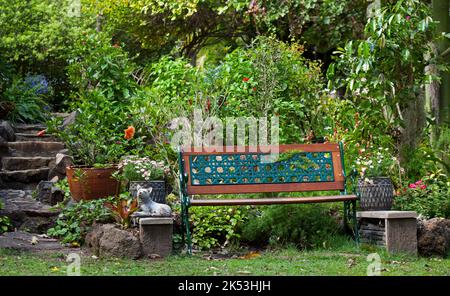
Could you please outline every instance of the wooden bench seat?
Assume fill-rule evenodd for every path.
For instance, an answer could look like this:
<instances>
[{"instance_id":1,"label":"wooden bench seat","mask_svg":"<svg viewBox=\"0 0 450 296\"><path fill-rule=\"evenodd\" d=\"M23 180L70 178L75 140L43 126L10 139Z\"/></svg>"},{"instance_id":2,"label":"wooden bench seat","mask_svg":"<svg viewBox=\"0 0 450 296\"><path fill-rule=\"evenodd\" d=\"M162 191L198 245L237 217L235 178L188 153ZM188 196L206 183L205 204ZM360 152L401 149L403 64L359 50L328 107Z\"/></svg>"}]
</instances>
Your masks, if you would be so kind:
<instances>
[{"instance_id":1,"label":"wooden bench seat","mask_svg":"<svg viewBox=\"0 0 450 296\"><path fill-rule=\"evenodd\" d=\"M357 199L357 195L339 195L335 196L328 196L306 197L286 197L264 198L238 199L233 198L229 199L196 199L194 198L190 200L190 206L225 206L248 205L260 205L283 204L292 204L315 203L331 202L348 201L352 201Z\"/></svg>"},{"instance_id":2,"label":"wooden bench seat","mask_svg":"<svg viewBox=\"0 0 450 296\"><path fill-rule=\"evenodd\" d=\"M346 185L347 179L344 167L344 156L342 143L327 143L325 144L297 144L281 145L274 147L278 153L276 158L268 161L269 151L275 151L266 147L221 147L220 151L207 151L201 148L192 147L189 152L180 150L179 154L180 188L183 227L185 227L189 253L191 253L191 246L189 216L188 209L192 206L227 206L250 205L296 204L334 202L344 202L344 222L351 216L355 238L358 242L358 235L356 219L356 194L347 194ZM305 192L308 191L339 191L341 195L328 195L308 197L267 197L263 196L252 198L198 198L199 195L222 195L289 192Z\"/></svg>"}]
</instances>

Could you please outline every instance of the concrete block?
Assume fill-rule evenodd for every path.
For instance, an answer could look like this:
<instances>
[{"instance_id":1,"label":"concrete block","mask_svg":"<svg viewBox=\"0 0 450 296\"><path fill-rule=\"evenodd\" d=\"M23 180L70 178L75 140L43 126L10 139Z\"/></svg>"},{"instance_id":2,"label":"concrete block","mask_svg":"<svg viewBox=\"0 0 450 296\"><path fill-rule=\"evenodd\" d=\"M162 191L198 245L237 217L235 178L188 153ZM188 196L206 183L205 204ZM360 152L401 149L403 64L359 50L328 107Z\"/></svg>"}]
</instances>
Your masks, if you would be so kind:
<instances>
[{"instance_id":1,"label":"concrete block","mask_svg":"<svg viewBox=\"0 0 450 296\"><path fill-rule=\"evenodd\" d=\"M161 257L164 257L170 255L172 251L173 218L166 218L155 217L151 218L143 218L139 219L140 240L141 242L143 252L145 256L158 255Z\"/></svg>"}]
</instances>

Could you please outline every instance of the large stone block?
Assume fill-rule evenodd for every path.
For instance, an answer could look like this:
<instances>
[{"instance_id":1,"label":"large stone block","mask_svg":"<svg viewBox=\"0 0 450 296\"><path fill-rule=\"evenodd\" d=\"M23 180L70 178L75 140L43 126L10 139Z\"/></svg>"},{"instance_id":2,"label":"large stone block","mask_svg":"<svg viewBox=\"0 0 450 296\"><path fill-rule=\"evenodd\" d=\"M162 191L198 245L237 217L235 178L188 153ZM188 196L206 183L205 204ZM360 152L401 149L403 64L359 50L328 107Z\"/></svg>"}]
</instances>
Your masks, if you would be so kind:
<instances>
[{"instance_id":1,"label":"large stone block","mask_svg":"<svg viewBox=\"0 0 450 296\"><path fill-rule=\"evenodd\" d=\"M357 216L359 220L359 230L362 242L375 244L385 246L388 252L393 253L408 253L413 255L417 255L417 213L410 211L365 211L363 212L358 212Z\"/></svg>"},{"instance_id":2,"label":"large stone block","mask_svg":"<svg viewBox=\"0 0 450 296\"><path fill-rule=\"evenodd\" d=\"M139 221L140 239L142 247L143 252L145 256L150 256L157 255L163 257L170 255L172 251L173 218L159 218L154 217L150 218L140 218Z\"/></svg>"}]
</instances>

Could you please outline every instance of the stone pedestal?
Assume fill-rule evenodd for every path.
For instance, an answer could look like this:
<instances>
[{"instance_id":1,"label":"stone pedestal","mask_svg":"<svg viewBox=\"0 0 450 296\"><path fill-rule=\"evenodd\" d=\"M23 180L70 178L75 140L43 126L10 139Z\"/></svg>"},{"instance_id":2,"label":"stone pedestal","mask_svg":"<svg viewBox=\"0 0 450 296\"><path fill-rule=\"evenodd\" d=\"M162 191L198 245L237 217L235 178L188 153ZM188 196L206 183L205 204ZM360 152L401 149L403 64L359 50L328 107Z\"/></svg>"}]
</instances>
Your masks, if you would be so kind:
<instances>
[{"instance_id":1,"label":"stone pedestal","mask_svg":"<svg viewBox=\"0 0 450 296\"><path fill-rule=\"evenodd\" d=\"M365 211L363 212L357 212L361 242L375 244L385 246L389 253L397 253L399 252L417 255L417 213L412 211Z\"/></svg>"},{"instance_id":2,"label":"stone pedestal","mask_svg":"<svg viewBox=\"0 0 450 296\"><path fill-rule=\"evenodd\" d=\"M172 251L173 217L152 217L150 218L140 218L138 219L140 234L140 239L142 247L143 252L145 256L156 255L163 257L170 255Z\"/></svg>"}]
</instances>

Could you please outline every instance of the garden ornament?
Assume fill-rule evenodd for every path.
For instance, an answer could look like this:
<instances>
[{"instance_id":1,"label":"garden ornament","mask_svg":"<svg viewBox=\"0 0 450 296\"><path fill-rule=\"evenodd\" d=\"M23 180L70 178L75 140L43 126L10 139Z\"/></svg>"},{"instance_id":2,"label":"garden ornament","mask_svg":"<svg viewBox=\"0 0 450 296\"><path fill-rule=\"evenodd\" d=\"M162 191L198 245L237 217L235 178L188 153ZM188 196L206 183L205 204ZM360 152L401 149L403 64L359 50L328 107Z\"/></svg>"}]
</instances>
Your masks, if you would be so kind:
<instances>
[{"instance_id":1,"label":"garden ornament","mask_svg":"<svg viewBox=\"0 0 450 296\"><path fill-rule=\"evenodd\" d=\"M134 216L147 217L151 216L160 217L165 217L173 215L171 209L168 205L155 202L151 199L152 188L144 188L138 185L137 190L137 194L138 202L140 207L140 211L136 212Z\"/></svg>"}]
</instances>

